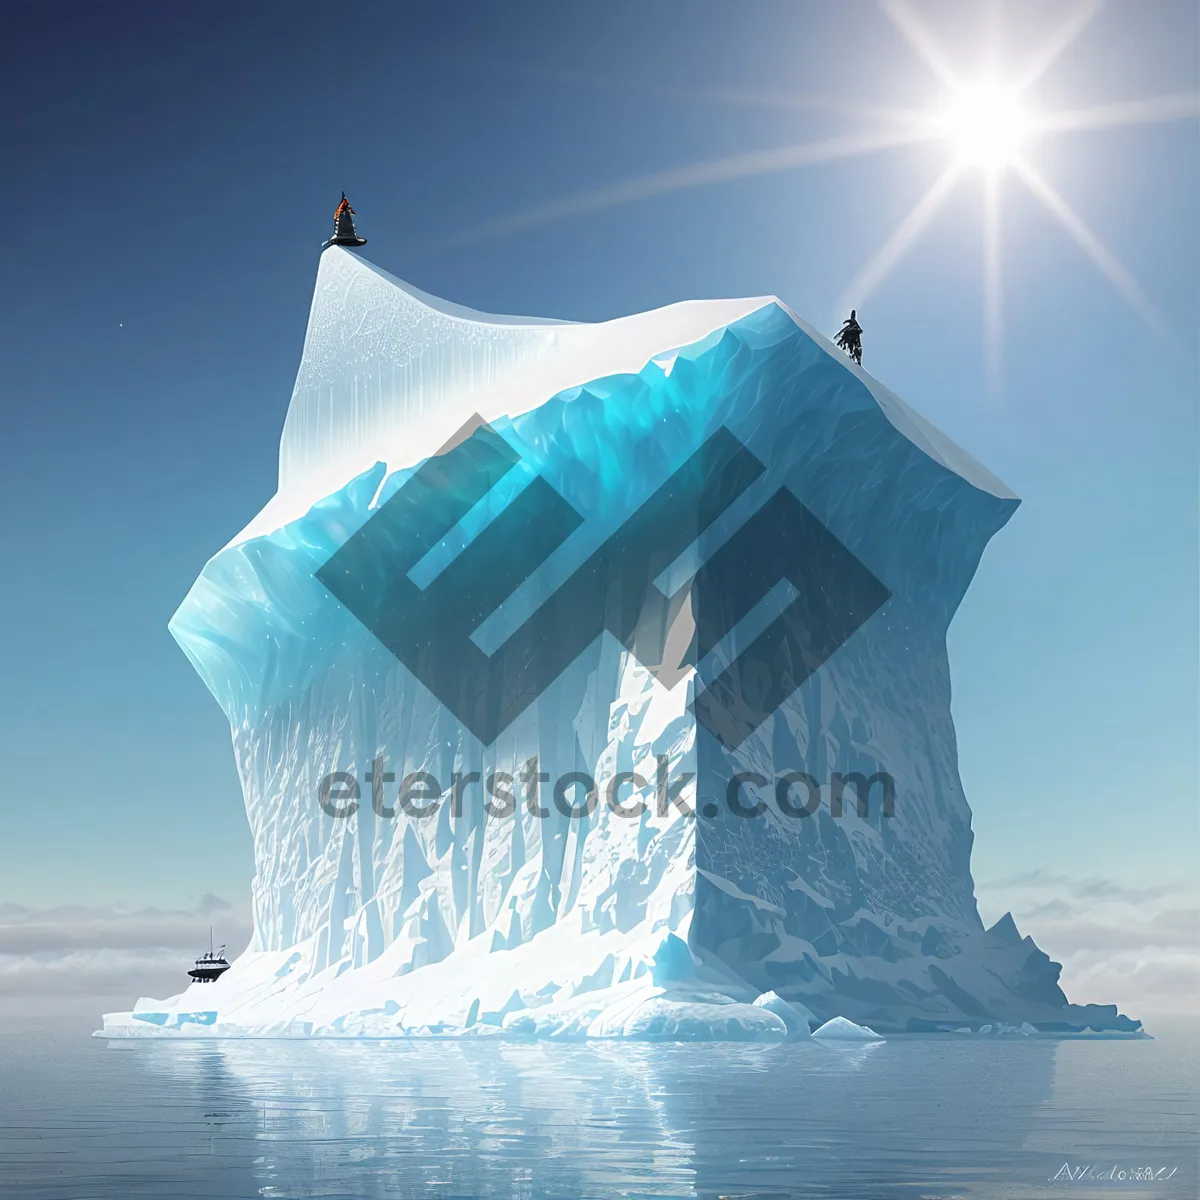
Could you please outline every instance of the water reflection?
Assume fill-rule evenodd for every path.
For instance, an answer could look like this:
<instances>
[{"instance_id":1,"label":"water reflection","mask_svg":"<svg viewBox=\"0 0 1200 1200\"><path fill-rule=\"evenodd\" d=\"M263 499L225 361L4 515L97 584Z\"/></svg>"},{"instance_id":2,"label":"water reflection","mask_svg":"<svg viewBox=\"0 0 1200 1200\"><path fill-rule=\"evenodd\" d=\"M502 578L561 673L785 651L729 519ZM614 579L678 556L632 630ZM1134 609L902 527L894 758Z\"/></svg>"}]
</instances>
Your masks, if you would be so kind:
<instances>
[{"instance_id":1,"label":"water reflection","mask_svg":"<svg viewBox=\"0 0 1200 1200\"><path fill-rule=\"evenodd\" d=\"M313 1043L259 1042L179 1043L136 1047L142 1070L162 1081L177 1080L197 1088L206 1120L228 1137L253 1140L252 1173L261 1196L765 1196L797 1194L854 1198L922 1195L957 1196L1009 1169L1039 1106L1049 1099L1057 1047L1052 1043L978 1044L931 1039L854 1047L501 1043L497 1042Z\"/></svg>"}]
</instances>

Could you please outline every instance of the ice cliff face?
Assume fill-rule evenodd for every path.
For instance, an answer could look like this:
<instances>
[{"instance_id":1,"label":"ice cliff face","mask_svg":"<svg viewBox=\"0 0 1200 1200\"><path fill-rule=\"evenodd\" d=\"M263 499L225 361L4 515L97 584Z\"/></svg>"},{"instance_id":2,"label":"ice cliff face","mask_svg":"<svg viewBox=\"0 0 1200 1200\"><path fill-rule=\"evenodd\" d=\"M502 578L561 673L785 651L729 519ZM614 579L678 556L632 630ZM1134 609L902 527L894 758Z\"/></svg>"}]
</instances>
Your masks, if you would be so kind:
<instances>
[{"instance_id":1,"label":"ice cliff face","mask_svg":"<svg viewBox=\"0 0 1200 1200\"><path fill-rule=\"evenodd\" d=\"M281 444L279 493L236 540L208 562L170 628L229 718L255 848L254 943L221 980L105 1019L110 1034L275 1033L347 1036L479 1033L556 1036L785 1037L840 1015L883 1032L1029 1022L1042 1030L1136 1028L1113 1008L1069 1006L1057 983L1059 969L1006 919L985 931L977 914L970 871L970 813L958 778L945 635L986 544L1018 505L1007 489L774 299L690 303L594 326L482 316L427 297L337 247L322 256L303 357ZM760 467L712 522L661 523L663 545L681 544L654 569L663 604L653 633L620 634L624 560L551 627L497 683L511 719L481 742L458 699L419 681L438 645L421 643L405 667L363 609L385 614L394 543L342 570L353 536L386 511L444 505L447 529L407 572L422 601L473 636L463 662L521 644L518 636L667 482L727 433ZM861 566L878 591L827 657L801 638L777 644L765 684L738 658L796 605L838 590L823 566L805 583L771 578L715 616L700 610L696 579L781 491L795 498ZM601 624L560 672L531 690L529 664L591 606ZM734 714L757 707L770 715L745 736L719 738L695 715L706 696L721 694ZM473 495L455 495L454 463L485 463L488 436L511 461ZM548 542L535 501L548 485L570 517ZM711 498L725 484L715 474L700 491ZM403 491L429 476L441 487ZM874 777L862 806L854 788Z\"/></svg>"}]
</instances>

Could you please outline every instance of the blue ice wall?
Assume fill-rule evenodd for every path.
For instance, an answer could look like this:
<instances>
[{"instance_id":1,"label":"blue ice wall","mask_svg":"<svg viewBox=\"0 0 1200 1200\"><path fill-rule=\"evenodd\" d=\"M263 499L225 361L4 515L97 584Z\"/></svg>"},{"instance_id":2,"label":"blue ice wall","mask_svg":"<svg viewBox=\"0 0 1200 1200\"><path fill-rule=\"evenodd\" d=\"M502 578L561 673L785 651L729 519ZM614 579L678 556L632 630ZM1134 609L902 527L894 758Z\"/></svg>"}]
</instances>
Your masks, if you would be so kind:
<instances>
[{"instance_id":1,"label":"blue ice wall","mask_svg":"<svg viewBox=\"0 0 1200 1200\"><path fill-rule=\"evenodd\" d=\"M698 960L753 987L802 1000L818 1016L844 1015L885 1028L952 1026L965 1020L1082 1019L1057 989L1057 968L1027 939L981 928L970 875L971 815L958 777L945 634L989 540L1017 508L1015 497L949 465L941 437L815 339L781 305L769 303L687 347L670 347L639 371L597 378L489 423L521 460L411 573L425 587L539 475L579 514L578 526L523 586L475 631L474 642L489 653L718 430L727 429L764 464L762 476L698 542L674 575L680 581L779 488L790 490L885 587L890 597L753 735L731 750L685 715L655 735L654 745L697 776L695 834L669 843L641 836L642 860L620 864L618 888L648 891L676 854L691 882L667 915L645 919L683 933ZM600 634L493 744L481 744L317 578L319 571L420 466L392 453L277 528L232 544L208 562L170 628L230 720L256 853L256 948L315 944L314 970L363 968L393 946L403 946L401 973L448 960L477 936L501 954L606 897L587 892L602 820L519 816L502 830L476 805L443 809L432 823L381 819L364 799L353 822L332 821L315 803L321 779L334 770L363 775L384 754L395 772L486 773L535 754L550 777L625 762L629 752L616 711L631 712L627 651ZM821 802L809 818L788 820L771 803L755 820L735 817L724 802L735 772L771 778L802 771L818 783ZM785 597L772 595L700 664L688 696L736 658ZM875 796L861 815L851 791L838 813L833 778L854 773L891 779L890 815ZM1093 1023L1116 1015L1087 1010Z\"/></svg>"}]
</instances>

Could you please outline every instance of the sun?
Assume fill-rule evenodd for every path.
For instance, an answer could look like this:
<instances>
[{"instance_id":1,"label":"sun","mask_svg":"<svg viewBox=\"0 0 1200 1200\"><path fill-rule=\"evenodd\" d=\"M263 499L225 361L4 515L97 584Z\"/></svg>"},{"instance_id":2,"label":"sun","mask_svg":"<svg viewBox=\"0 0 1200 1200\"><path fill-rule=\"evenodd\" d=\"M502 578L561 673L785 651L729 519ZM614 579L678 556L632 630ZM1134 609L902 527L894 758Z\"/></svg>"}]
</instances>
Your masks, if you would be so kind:
<instances>
[{"instance_id":1,"label":"sun","mask_svg":"<svg viewBox=\"0 0 1200 1200\"><path fill-rule=\"evenodd\" d=\"M955 147L958 160L963 166L973 166L993 173L1005 169L1020 158L1033 125L1016 90L993 83L986 83L959 93L947 111L944 121L946 132Z\"/></svg>"},{"instance_id":2,"label":"sun","mask_svg":"<svg viewBox=\"0 0 1200 1200\"><path fill-rule=\"evenodd\" d=\"M1063 135L1174 121L1195 122L1200 115L1200 92L1190 91L1065 108L1037 101L1039 82L1106 8L1103 0L1037 0L1044 34L1036 45L1020 50L1005 33L1005 0L982 0L957 6L980 15L979 53L971 56L979 75L964 75L913 0L877 0L885 16L923 62L938 83L928 106L861 105L826 96L787 96L757 92L669 91L674 97L725 98L732 103L834 111L869 123L863 129L818 140L670 167L536 205L521 212L490 220L432 246L442 250L687 189L933 144L946 150L928 187L848 284L828 320L836 330L847 311L860 309L911 250L947 202L968 182L981 185L981 273L986 377L990 393L999 396L1002 386L1004 267L1012 252L1004 247L1005 199L1020 188L1044 209L1154 332L1165 332L1166 319L1125 266L1054 187L1034 158L1052 150Z\"/></svg>"},{"instance_id":3,"label":"sun","mask_svg":"<svg viewBox=\"0 0 1200 1200\"><path fill-rule=\"evenodd\" d=\"M987 74L974 80L962 75L910 0L878 0L884 12L941 84L942 101L927 110L895 111L896 122L910 121L913 141L936 141L947 145L948 162L846 289L837 313L858 307L879 287L970 173L982 178L982 272L986 368L989 390L998 395L1001 387L1003 228L1004 195L1013 184L1023 188L1052 216L1106 278L1156 332L1166 328L1161 313L1114 254L1054 188L1031 158L1035 140L1039 151L1058 135L1162 121L1195 120L1200 113L1200 93L1187 92L1072 109L1034 110L1029 103L1039 81L1104 8L1103 0L1076 0L1063 11L1063 19L1021 64L1005 52L1000 3L979 7L984 16L981 60L989 65Z\"/></svg>"}]
</instances>

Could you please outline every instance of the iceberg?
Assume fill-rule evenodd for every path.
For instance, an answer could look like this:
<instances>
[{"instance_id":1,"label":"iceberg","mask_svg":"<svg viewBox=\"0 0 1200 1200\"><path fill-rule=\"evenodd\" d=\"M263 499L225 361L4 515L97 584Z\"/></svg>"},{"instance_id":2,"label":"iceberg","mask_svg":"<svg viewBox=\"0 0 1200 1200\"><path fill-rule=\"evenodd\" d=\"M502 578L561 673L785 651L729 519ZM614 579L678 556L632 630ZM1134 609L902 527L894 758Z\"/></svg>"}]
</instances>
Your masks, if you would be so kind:
<instances>
[{"instance_id":1,"label":"iceberg","mask_svg":"<svg viewBox=\"0 0 1200 1200\"><path fill-rule=\"evenodd\" d=\"M883 1040L873 1029L855 1023L841 1016L828 1020L811 1034L814 1039L836 1042L858 1043L867 1042L878 1042Z\"/></svg>"},{"instance_id":2,"label":"iceberg","mask_svg":"<svg viewBox=\"0 0 1200 1200\"><path fill-rule=\"evenodd\" d=\"M784 1022L788 1037L794 1040L803 1040L811 1037L812 1015L800 1002L791 1003L771 991L762 994L753 1001L755 1006L763 1008L775 1014Z\"/></svg>"},{"instance_id":3,"label":"iceberg","mask_svg":"<svg viewBox=\"0 0 1200 1200\"><path fill-rule=\"evenodd\" d=\"M971 817L958 774L945 632L988 544L1019 502L997 479L774 297L690 302L594 325L480 314L430 297L337 245L322 253L303 352L282 436L277 495L202 570L169 628L228 718L255 852L252 943L220 979L104 1017L103 1037L506 1037L773 1040L863 1026L883 1034L1030 1025L1041 1031L1138 1030L1116 1007L1067 1003L1057 966L1008 917L986 930L978 915L970 869Z\"/></svg>"}]
</instances>

